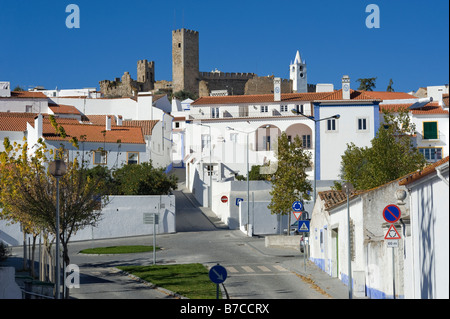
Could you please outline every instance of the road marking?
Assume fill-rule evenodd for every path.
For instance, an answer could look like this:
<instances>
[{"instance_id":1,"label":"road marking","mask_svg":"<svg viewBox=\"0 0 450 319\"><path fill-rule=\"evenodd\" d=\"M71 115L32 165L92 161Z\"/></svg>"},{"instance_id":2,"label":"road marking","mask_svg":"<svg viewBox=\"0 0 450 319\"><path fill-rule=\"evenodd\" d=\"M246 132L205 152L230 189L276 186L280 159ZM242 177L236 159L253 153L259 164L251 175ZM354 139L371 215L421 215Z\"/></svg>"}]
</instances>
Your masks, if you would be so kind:
<instances>
[{"instance_id":1,"label":"road marking","mask_svg":"<svg viewBox=\"0 0 450 319\"><path fill-rule=\"evenodd\" d=\"M280 271L286 271L288 270L283 267L278 265L274 265L273 267Z\"/></svg>"},{"instance_id":2,"label":"road marking","mask_svg":"<svg viewBox=\"0 0 450 319\"><path fill-rule=\"evenodd\" d=\"M229 271L231 273L237 273L238 271L235 267L229 266L226 267L227 271Z\"/></svg>"},{"instance_id":3,"label":"road marking","mask_svg":"<svg viewBox=\"0 0 450 319\"><path fill-rule=\"evenodd\" d=\"M254 272L254 271L251 267L247 266L240 266L247 272Z\"/></svg>"},{"instance_id":4,"label":"road marking","mask_svg":"<svg viewBox=\"0 0 450 319\"><path fill-rule=\"evenodd\" d=\"M271 272L271 270L265 266L257 266L258 268L264 272Z\"/></svg>"}]
</instances>

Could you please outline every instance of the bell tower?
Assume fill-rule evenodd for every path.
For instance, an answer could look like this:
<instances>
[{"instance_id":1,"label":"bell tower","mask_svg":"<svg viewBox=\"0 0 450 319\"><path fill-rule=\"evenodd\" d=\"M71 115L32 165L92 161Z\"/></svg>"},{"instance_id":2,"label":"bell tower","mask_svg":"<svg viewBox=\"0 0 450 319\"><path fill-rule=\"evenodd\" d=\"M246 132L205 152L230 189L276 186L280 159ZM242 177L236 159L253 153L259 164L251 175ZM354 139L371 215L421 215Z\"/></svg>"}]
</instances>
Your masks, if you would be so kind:
<instances>
[{"instance_id":1,"label":"bell tower","mask_svg":"<svg viewBox=\"0 0 450 319\"><path fill-rule=\"evenodd\" d=\"M294 63L291 63L290 68L290 78L293 82L293 92L298 93L304 93L308 92L307 79L307 72L306 63L303 59L302 61L299 51L297 51L295 58Z\"/></svg>"}]
</instances>

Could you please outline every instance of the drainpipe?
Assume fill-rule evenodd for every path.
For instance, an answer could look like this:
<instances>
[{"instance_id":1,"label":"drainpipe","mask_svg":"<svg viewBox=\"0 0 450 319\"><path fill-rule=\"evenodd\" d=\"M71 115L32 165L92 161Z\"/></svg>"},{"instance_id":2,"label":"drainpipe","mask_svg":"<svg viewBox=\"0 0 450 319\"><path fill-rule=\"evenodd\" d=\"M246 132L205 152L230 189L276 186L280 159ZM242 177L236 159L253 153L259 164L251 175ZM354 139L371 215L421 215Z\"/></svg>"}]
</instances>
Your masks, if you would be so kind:
<instances>
[{"instance_id":1,"label":"drainpipe","mask_svg":"<svg viewBox=\"0 0 450 319\"><path fill-rule=\"evenodd\" d=\"M448 162L444 164L435 168L436 172L437 172L437 176L448 186L449 186L449 181L445 179L443 175L442 174L442 170L449 167L449 163Z\"/></svg>"}]
</instances>

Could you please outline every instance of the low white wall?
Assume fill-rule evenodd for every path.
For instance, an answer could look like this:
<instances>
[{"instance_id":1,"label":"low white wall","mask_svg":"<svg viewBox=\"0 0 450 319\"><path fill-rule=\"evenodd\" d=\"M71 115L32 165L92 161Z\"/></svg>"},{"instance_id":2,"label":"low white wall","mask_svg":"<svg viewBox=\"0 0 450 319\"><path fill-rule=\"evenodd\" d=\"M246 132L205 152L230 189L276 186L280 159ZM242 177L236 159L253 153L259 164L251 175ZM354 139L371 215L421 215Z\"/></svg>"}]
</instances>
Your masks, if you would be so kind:
<instances>
[{"instance_id":1,"label":"low white wall","mask_svg":"<svg viewBox=\"0 0 450 319\"><path fill-rule=\"evenodd\" d=\"M101 220L98 223L97 227L87 227L81 230L71 237L71 241L112 238L145 235L153 234L153 225L143 224L143 213L159 213L159 224L156 229L158 234L176 232L175 223L175 195L154 195L152 196L111 196L109 204L103 208ZM11 246L18 246L23 244L23 234L20 229L20 225L16 224L11 225L6 221L0 219L0 240Z\"/></svg>"}]
</instances>

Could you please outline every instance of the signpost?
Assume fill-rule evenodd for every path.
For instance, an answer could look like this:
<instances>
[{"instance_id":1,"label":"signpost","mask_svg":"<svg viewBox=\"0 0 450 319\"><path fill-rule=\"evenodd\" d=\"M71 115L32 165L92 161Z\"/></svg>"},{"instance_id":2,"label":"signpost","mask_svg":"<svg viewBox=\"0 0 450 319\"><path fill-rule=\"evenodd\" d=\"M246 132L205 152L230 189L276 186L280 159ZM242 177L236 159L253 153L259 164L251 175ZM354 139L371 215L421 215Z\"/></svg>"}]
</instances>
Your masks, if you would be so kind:
<instances>
[{"instance_id":1,"label":"signpost","mask_svg":"<svg viewBox=\"0 0 450 319\"><path fill-rule=\"evenodd\" d=\"M310 221L308 220L300 220L298 224L298 232L309 232L310 230Z\"/></svg>"},{"instance_id":2,"label":"signpost","mask_svg":"<svg viewBox=\"0 0 450 319\"><path fill-rule=\"evenodd\" d=\"M292 205L292 209L296 212L299 212L303 210L303 205L301 201L294 201Z\"/></svg>"},{"instance_id":3,"label":"signpost","mask_svg":"<svg viewBox=\"0 0 450 319\"><path fill-rule=\"evenodd\" d=\"M298 220L299 220L299 219L302 214L302 212L296 212L294 211L293 213L295 218Z\"/></svg>"},{"instance_id":4,"label":"signpost","mask_svg":"<svg viewBox=\"0 0 450 319\"><path fill-rule=\"evenodd\" d=\"M236 198L236 206L239 206L239 203L245 200L242 198Z\"/></svg>"},{"instance_id":5,"label":"signpost","mask_svg":"<svg viewBox=\"0 0 450 319\"><path fill-rule=\"evenodd\" d=\"M157 213L143 213L143 223L146 224L153 224L153 263L155 266L156 262L156 225L160 224L159 223L159 214Z\"/></svg>"},{"instance_id":6,"label":"signpost","mask_svg":"<svg viewBox=\"0 0 450 319\"><path fill-rule=\"evenodd\" d=\"M226 279L227 277L227 273L226 269L222 266L218 264L217 265L211 268L209 272L209 277L212 282L216 284L216 298L219 299L219 284L223 283Z\"/></svg>"},{"instance_id":7,"label":"signpost","mask_svg":"<svg viewBox=\"0 0 450 319\"><path fill-rule=\"evenodd\" d=\"M228 201L228 197L224 195L224 196L221 197L221 202L223 203L227 203Z\"/></svg>"},{"instance_id":8,"label":"signpost","mask_svg":"<svg viewBox=\"0 0 450 319\"><path fill-rule=\"evenodd\" d=\"M392 223L388 230L385 236L386 244L387 242L387 247L392 248L398 248L398 241L401 237L393 224L400 219L401 215L401 209L396 205L391 204L386 206L383 211L383 217L387 223ZM395 299L395 258L394 249L392 249L392 256L393 278L393 299Z\"/></svg>"}]
</instances>

